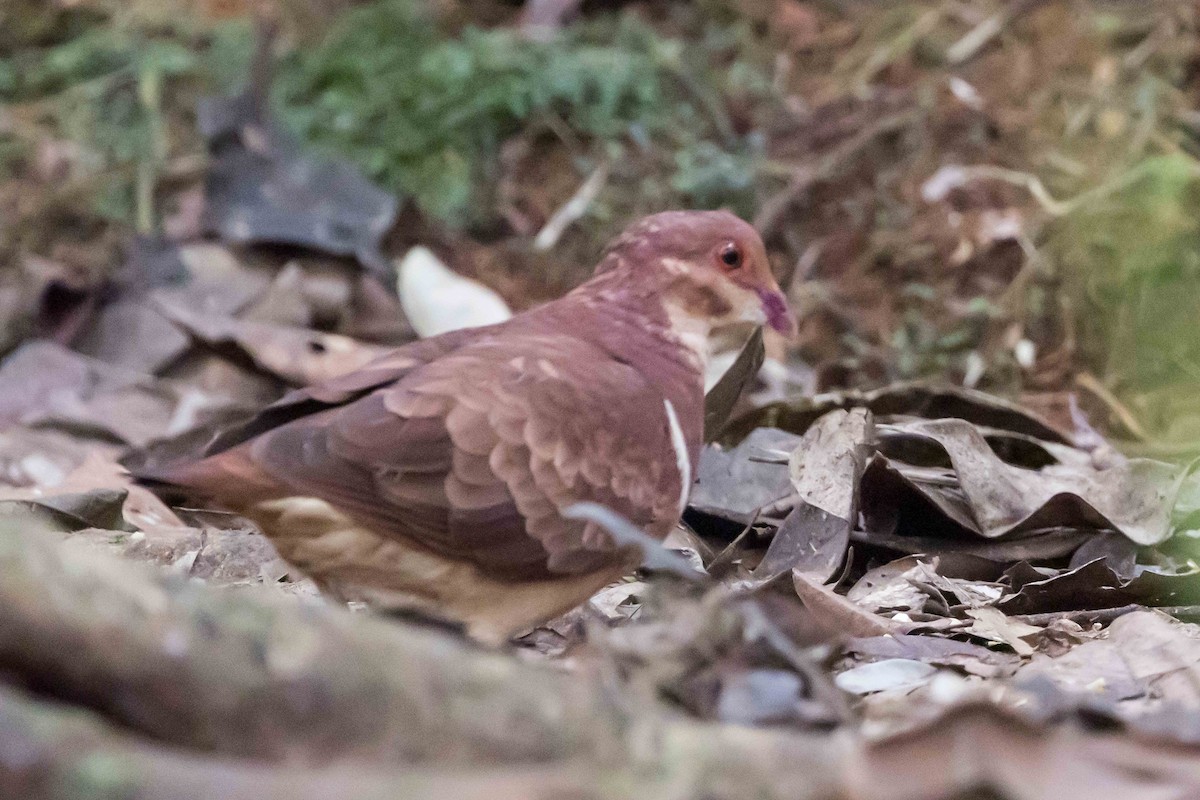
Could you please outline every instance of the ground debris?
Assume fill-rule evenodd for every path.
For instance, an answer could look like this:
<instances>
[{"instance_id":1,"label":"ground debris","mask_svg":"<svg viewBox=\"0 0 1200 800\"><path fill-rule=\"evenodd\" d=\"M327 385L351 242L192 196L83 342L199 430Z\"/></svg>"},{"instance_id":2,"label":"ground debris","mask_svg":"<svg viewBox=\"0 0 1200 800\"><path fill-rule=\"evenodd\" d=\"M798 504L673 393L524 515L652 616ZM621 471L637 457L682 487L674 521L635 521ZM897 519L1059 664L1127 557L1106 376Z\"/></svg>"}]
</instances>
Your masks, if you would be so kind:
<instances>
[{"instance_id":1,"label":"ground debris","mask_svg":"<svg viewBox=\"0 0 1200 800\"><path fill-rule=\"evenodd\" d=\"M249 92L213 95L195 111L200 51L233 52L224 27L187 33L135 3L118 26L107 2L17 3L24 13L0 12L0 735L21 758L0 759L0 793L35 798L82 776L152 800L222 786L230 797L430 796L773 797L927 800L953 796L1117 800L1200 795L1200 632L1200 579L1196 556L1200 495L1192 469L1137 457L1150 452L1183 460L1200 442L1195 382L1196 11L1176 2L820 3L801 1L440 3L374 2L306 33L293 3L264 20ZM339 608L285 563L246 519L208 508L173 507L131 482L118 461L134 447L152 462L195 452L223 425L301 385L354 369L415 336L494 320L570 288L616 225L663 207L725 207L755 220L802 324L798 341L731 331L706 377L705 447L684 522L661 548L625 534L644 568L498 653L473 648L455 635ZM202 3L237 17L252 3ZM299 4L331 18L340 1Z\"/></svg>"}]
</instances>

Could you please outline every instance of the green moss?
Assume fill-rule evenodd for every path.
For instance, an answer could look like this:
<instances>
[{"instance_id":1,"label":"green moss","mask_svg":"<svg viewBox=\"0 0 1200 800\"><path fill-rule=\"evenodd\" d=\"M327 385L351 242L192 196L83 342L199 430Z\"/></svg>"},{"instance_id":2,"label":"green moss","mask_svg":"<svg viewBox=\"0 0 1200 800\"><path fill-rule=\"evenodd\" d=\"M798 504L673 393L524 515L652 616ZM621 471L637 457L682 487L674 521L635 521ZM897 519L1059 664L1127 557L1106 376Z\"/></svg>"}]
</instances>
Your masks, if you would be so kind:
<instances>
[{"instance_id":1,"label":"green moss","mask_svg":"<svg viewBox=\"0 0 1200 800\"><path fill-rule=\"evenodd\" d=\"M281 56L273 96L284 123L307 143L358 163L373 180L414 202L435 219L461 226L491 221L501 145L517 133L555 131L581 160L581 174L601 159L638 162L637 181L650 177L660 186L657 205L729 206L751 214L763 147L759 137L734 133L725 106L731 96L759 112L774 108L769 73L747 55L755 39L744 25L690 15L674 39L627 14L601 15L567 29L550 42L529 41L512 28L447 32L414 0L379 0L343 15L316 46L299 46ZM89 195L93 211L115 221L134 223L134 172L171 154L194 151L199 144L187 126L196 97L206 92L233 92L244 83L254 43L247 21L200 30L181 19L173 29L121 17L72 28L50 44L20 49L0 61L0 102L19 106L39 120L39 134L81 143L85 150L76 172L104 177ZM0 171L16 163L19 142L14 134L0 134ZM145 85L157 85L164 107L147 106Z\"/></svg>"}]
</instances>

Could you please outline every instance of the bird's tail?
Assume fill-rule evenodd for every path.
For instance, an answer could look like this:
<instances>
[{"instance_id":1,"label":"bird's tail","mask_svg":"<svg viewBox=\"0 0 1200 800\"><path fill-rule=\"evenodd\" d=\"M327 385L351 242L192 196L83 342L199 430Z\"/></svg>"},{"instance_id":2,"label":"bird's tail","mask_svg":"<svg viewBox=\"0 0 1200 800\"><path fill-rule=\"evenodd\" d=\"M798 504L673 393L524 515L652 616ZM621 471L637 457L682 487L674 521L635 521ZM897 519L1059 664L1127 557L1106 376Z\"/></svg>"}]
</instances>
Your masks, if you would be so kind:
<instances>
[{"instance_id":1,"label":"bird's tail","mask_svg":"<svg viewBox=\"0 0 1200 800\"><path fill-rule=\"evenodd\" d=\"M194 460L183 459L161 464L138 463L134 458L124 465L136 482L168 500L203 499L234 507L244 506L277 492L278 484L268 476L251 460L248 447L240 446L215 455Z\"/></svg>"}]
</instances>

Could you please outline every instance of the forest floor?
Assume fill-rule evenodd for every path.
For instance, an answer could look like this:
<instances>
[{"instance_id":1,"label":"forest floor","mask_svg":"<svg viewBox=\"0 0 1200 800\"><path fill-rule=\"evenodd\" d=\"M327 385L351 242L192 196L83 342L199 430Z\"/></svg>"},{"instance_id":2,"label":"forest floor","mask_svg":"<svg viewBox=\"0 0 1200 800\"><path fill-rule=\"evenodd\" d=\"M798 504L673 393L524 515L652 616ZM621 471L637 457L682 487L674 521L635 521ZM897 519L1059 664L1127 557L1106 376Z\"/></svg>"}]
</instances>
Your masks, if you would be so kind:
<instances>
[{"instance_id":1,"label":"forest floor","mask_svg":"<svg viewBox=\"0 0 1200 800\"><path fill-rule=\"evenodd\" d=\"M1017 798L1186 798L1200 793L1200 493L1190 460L1200 453L1200 256L1197 8L1188 2L825 2L732 0L674 3L173 0L14 0L0 10L0 741L0 793L17 797L362 796ZM729 207L757 224L802 326L794 342L767 335L762 371L740 338L720 343L708 402L714 422L684 522L665 544L688 568L645 569L499 651L483 651L451 633L332 607L244 519L209 508L173 508L129 481L120 464L169 458L290 388L356 368L385 349L441 328L546 301L585 279L606 241L636 216L674 207Z\"/></svg>"}]
</instances>

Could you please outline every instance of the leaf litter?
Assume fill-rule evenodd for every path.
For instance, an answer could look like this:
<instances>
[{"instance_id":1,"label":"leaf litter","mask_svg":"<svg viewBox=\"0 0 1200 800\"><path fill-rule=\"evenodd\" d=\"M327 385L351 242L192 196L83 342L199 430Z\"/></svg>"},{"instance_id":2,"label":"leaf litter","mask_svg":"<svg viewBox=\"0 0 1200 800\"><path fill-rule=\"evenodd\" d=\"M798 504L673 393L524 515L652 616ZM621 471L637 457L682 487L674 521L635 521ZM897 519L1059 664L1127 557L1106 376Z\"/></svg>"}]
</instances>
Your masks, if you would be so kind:
<instances>
[{"instance_id":1,"label":"leaf litter","mask_svg":"<svg viewBox=\"0 0 1200 800\"><path fill-rule=\"evenodd\" d=\"M647 555L643 573L599 592L588 605L521 638L522 652L573 667L599 665L626 687L650 687L654 697L690 715L735 725L844 730L869 741L855 797L933 797L972 774L979 784L1024 797L1141 797L1138 782L1200 791L1200 776L1163 754L1163 748L1200 744L1199 629L1169 617L1200 618L1197 566L1175 544L1170 509L1190 471L1118 455L1078 416L1053 418L978 390L908 382L787 399L748 409L741 398L760 373L765 343L755 333L708 392L705 449L685 522L660 552L634 536L622 541ZM290 573L247 520L164 504L128 484L115 459L127 448L201 441L219 421L270 400L285 388L359 366L387 347L454 321L417 322L424 288L395 295L383 235L397 219L396 202L347 164L307 155L245 96L207 103L200 115L213 163L188 241L140 242L126 256L133 286L88 280L72 288L56 264L42 265L47 339L26 341L0 362L0 526L16 525L62 537L70 547L94 548L156 563L183 577L292 593L320 603L311 584ZM777 3L801 52L821 28L808 4ZM937 202L958 202L971 186L962 174ZM486 294L478 320L502 316L496 296ZM985 103L969 84L950 88L962 102ZM952 48L963 61L984 44L963 40ZM993 220L985 245L1005 240L1004 225ZM442 272L441 286L463 286Z\"/></svg>"},{"instance_id":2,"label":"leaf litter","mask_svg":"<svg viewBox=\"0 0 1200 800\"><path fill-rule=\"evenodd\" d=\"M641 579L605 588L585 607L520 638L523 650L568 664L598 662L616 666L624 680L691 715L737 725L856 730L883 760L895 749L938 740L970 717L1008 737L1014 713L1031 729L1056 730L1063 720L1106 720L1135 734L1184 743L1199 737L1189 712L1199 706L1190 676L1200 665L1197 629L1142 608L1156 605L1177 611L1199 601L1194 566L1159 548L1172 534L1169 506L1189 472L1117 455L1092 440L1081 442L1016 405L976 392L908 384L868 393L851 392L751 411L723 424L759 362L754 339L710 393L707 424L722 432L705 449L684 525L661 547L627 535L619 520L604 519L623 543L643 549L646 563ZM294 260L263 271L234 250L209 250L201 260L189 252L184 277L140 297L102 306L80 352L44 342L28 343L0 366L7 435L55 432L93 441L96 447L0 496L0 521L63 536L68 547L100 549L155 563L182 577L232 585L258 585L320 603L311 584L290 572L248 521L162 506L125 480L114 460L123 447L202 438L223 414L256 404L256 386L298 384L365 363L386 347L329 330L345 323L327 311L352 295L353 282ZM235 279L223 295L191 271L205 262ZM163 330L176 331L143 355L133 351L141 337L114 332ZM1074 614L1124 610L1107 628L1074 624ZM207 296L215 313L197 314Z\"/></svg>"},{"instance_id":3,"label":"leaf litter","mask_svg":"<svg viewBox=\"0 0 1200 800\"><path fill-rule=\"evenodd\" d=\"M1074 447L1069 437L1016 406L973 393L904 387L888 392L823 398L821 414L798 416L753 412L760 426L735 445L709 444L691 512L756 526L755 536L737 536L732 569L715 576L717 592L745 598L797 596L810 626L821 632L832 655L834 683L842 691L861 698L856 708L865 730L889 737L918 721L971 703L1030 703L1023 687L1049 675L1054 704L1084 708L1111 684L1125 703L1154 696L1158 689L1104 663L1104 653L1130 647L1130 658L1158 637L1188 647L1196 629L1163 616L1137 645L1139 608L1160 606L1185 616L1196 595L1195 568L1156 549L1172 536L1170 507L1192 470L1118 456L1092 439ZM788 708L789 684L770 674L734 684L744 693L753 684ZM738 531L729 525L697 528L709 553ZM1082 611L1103 615L1104 610L1120 611L1110 629L1075 624L1071 617ZM1159 714L1157 734L1188 740L1190 727ZM1108 718L1133 726L1133 707L1111 708ZM649 607L627 624L648 624L657 612ZM709 653L719 674L729 653ZM897 542L909 542L908 555L893 559ZM942 406L971 417L939 416ZM1092 675L1076 664L1097 664ZM779 495L786 474L791 491ZM791 571L787 584L774 579Z\"/></svg>"}]
</instances>

